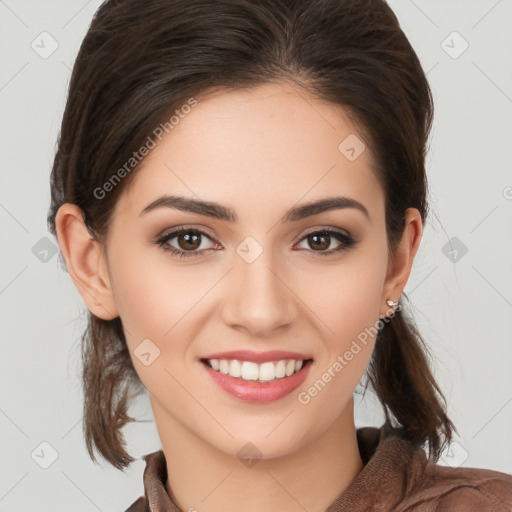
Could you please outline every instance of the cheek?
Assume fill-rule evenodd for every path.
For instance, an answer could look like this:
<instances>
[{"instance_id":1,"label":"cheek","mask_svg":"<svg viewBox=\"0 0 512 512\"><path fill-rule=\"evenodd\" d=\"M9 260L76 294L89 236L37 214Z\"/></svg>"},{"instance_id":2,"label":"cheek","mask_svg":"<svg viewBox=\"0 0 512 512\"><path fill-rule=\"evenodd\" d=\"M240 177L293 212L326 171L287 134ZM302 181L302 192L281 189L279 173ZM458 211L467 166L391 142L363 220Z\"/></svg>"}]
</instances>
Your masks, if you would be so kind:
<instances>
[{"instance_id":1,"label":"cheek","mask_svg":"<svg viewBox=\"0 0 512 512\"><path fill-rule=\"evenodd\" d=\"M317 324L317 329L324 333L323 339L325 351L321 355L315 366L315 378L299 391L298 400L309 412L318 411L317 415L322 417L324 424L334 422L348 402L366 369L372 354L376 337L381 303L382 286L385 276L385 264L378 257L372 256L372 252L361 251L358 255L335 267L323 271L315 281L316 287L309 286L309 300L316 305L315 310L320 320Z\"/></svg>"},{"instance_id":2,"label":"cheek","mask_svg":"<svg viewBox=\"0 0 512 512\"><path fill-rule=\"evenodd\" d=\"M319 321L318 325L326 334L331 346L341 350L368 327L375 325L379 318L379 314L382 308L382 290L386 275L387 258L385 240L378 239L346 254L344 258L332 265L321 266L317 264L315 268L303 273L305 277L296 278L305 302Z\"/></svg>"},{"instance_id":3,"label":"cheek","mask_svg":"<svg viewBox=\"0 0 512 512\"><path fill-rule=\"evenodd\" d=\"M179 272L171 271L170 265L165 265L165 258L154 258L155 249L142 248L138 250L133 249L134 245L128 250L129 243L125 247L121 241L113 245L112 258L113 265L111 273L116 304L125 329L128 343L132 349L145 338L154 339L158 346L165 335L186 313L186 295L188 289Z\"/></svg>"},{"instance_id":4,"label":"cheek","mask_svg":"<svg viewBox=\"0 0 512 512\"><path fill-rule=\"evenodd\" d=\"M165 401L165 397L171 394L175 402L180 404L182 399L180 387L170 375L177 377L180 382L184 380L185 375L182 362L188 347L188 339L193 331L189 322L189 315L193 315L192 310L200 295L196 287L192 287L190 281L191 274L181 272L167 264L165 258L154 258L154 251L146 249L139 251L123 251L123 247L120 243L116 248L117 253L112 273L116 302L123 325L127 343L136 372L150 394Z\"/></svg>"}]
</instances>

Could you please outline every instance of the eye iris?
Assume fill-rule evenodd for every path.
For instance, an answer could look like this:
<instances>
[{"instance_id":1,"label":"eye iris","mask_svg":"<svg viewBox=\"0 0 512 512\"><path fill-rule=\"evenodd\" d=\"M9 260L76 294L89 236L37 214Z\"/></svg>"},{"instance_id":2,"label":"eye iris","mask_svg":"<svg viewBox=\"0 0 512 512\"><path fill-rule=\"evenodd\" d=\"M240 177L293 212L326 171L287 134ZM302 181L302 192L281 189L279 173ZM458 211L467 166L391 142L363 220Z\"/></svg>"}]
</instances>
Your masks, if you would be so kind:
<instances>
[{"instance_id":1,"label":"eye iris","mask_svg":"<svg viewBox=\"0 0 512 512\"><path fill-rule=\"evenodd\" d=\"M192 250L197 249L200 245L200 234L194 234L186 233L178 235L178 243L180 247L185 250ZM184 240L188 246L181 243Z\"/></svg>"},{"instance_id":2,"label":"eye iris","mask_svg":"<svg viewBox=\"0 0 512 512\"><path fill-rule=\"evenodd\" d=\"M315 248L315 244L317 249L324 250L328 248L330 244L329 241L330 236L325 234L313 234L308 237L309 240L314 242L310 244L312 248ZM318 238L319 239L324 239L324 243L317 243Z\"/></svg>"}]
</instances>

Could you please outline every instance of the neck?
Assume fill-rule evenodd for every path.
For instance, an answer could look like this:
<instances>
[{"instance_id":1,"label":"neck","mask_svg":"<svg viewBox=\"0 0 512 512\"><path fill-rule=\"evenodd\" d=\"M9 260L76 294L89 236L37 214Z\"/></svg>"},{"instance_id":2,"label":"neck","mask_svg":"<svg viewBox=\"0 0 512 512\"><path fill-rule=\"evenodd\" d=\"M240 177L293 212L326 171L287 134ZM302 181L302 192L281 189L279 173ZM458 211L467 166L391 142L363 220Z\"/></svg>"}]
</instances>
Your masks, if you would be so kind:
<instances>
[{"instance_id":1,"label":"neck","mask_svg":"<svg viewBox=\"0 0 512 512\"><path fill-rule=\"evenodd\" d=\"M218 512L237 512L241 509L247 512L285 510L291 512L317 512L324 511L350 484L364 467L359 452L353 416L353 401L350 400L343 412L330 427L311 443L299 450L278 458L257 460L251 465L245 465L238 458L220 451L192 433L176 422L157 406L153 408L167 464L168 478L166 484L167 491L174 503L183 511Z\"/></svg>"}]
</instances>

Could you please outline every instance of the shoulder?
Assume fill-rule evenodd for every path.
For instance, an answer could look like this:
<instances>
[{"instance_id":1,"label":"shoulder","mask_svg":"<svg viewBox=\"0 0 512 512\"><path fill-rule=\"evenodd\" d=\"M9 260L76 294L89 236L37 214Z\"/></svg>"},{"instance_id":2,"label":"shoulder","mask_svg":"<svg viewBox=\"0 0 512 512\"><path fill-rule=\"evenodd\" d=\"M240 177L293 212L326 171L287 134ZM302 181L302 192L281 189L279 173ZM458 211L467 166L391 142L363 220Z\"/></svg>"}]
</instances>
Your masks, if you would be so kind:
<instances>
[{"instance_id":1,"label":"shoulder","mask_svg":"<svg viewBox=\"0 0 512 512\"><path fill-rule=\"evenodd\" d=\"M399 512L512 512L512 475L488 469L467 467L453 467L441 465L427 458L423 448L409 441L403 429L384 425L379 429L367 427L358 430L358 439L360 451L365 467L349 497L356 502L370 498L363 496L371 489L384 510Z\"/></svg>"},{"instance_id":2,"label":"shoulder","mask_svg":"<svg viewBox=\"0 0 512 512\"><path fill-rule=\"evenodd\" d=\"M482 512L512 512L512 475L487 469L463 467L456 468L439 465L431 461L425 461L422 469L411 482L410 492L401 503L396 512L408 511L413 512L425 510L433 510L434 505L437 512L451 512L472 510Z\"/></svg>"}]
</instances>

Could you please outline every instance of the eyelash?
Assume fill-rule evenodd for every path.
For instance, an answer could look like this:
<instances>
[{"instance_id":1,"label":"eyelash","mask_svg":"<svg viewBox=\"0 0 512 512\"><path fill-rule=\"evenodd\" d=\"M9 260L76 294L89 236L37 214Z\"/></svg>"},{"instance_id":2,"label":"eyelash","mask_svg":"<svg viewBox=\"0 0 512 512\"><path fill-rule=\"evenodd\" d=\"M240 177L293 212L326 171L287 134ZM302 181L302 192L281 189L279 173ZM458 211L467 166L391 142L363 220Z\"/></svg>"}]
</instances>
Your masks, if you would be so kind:
<instances>
[{"instance_id":1,"label":"eyelash","mask_svg":"<svg viewBox=\"0 0 512 512\"><path fill-rule=\"evenodd\" d=\"M183 233L190 233L199 234L208 238L211 239L210 235L200 229L194 228L180 228L168 233L164 234L156 240L156 244L164 250L179 258L186 257L197 257L201 256L201 253L212 249L207 249L199 251L185 251L177 249L164 245L170 240ZM319 230L310 232L300 239L299 243L306 239L308 237L314 235L325 235L329 237L337 239L342 244L339 248L326 251L312 251L316 256L323 257L327 256L347 250L358 242L350 236L338 231L327 229L321 229Z\"/></svg>"}]
</instances>

